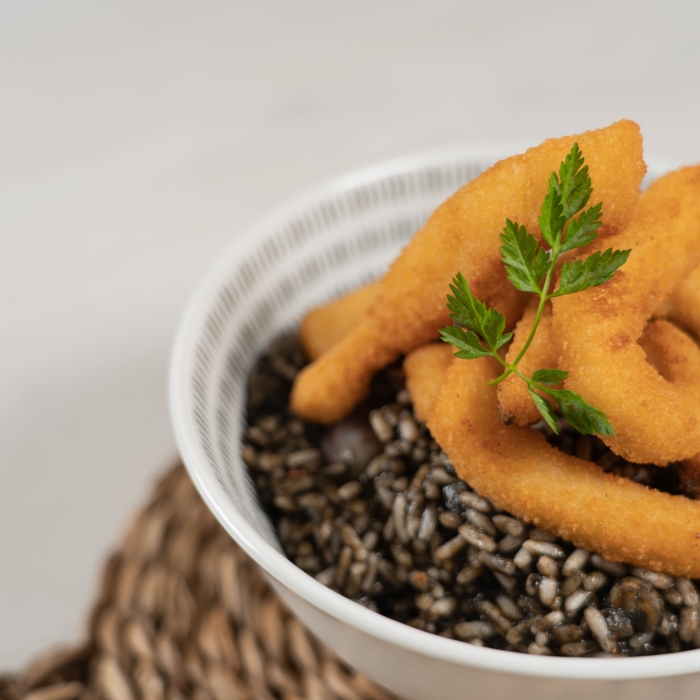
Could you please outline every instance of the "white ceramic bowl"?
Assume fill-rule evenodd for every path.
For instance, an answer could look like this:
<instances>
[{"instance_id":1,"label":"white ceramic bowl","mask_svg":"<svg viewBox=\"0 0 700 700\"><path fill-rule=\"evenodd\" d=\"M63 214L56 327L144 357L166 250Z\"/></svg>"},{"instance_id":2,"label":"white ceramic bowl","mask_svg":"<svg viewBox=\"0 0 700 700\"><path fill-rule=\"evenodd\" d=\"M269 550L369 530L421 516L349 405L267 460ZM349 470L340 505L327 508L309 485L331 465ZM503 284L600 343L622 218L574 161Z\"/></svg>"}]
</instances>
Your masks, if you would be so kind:
<instances>
[{"instance_id":1,"label":"white ceramic bowl","mask_svg":"<svg viewBox=\"0 0 700 700\"><path fill-rule=\"evenodd\" d=\"M629 659L575 659L532 656L489 649L431 635L374 613L321 585L283 556L272 527L259 505L240 452L247 374L258 354L281 332L294 328L305 310L381 273L441 200L495 161L520 149L513 146L467 149L408 158L364 170L300 198L241 237L205 279L185 315L175 344L170 373L170 398L173 425L183 459L201 495L226 530L262 568L274 589L315 635L347 662L400 696L414 700L523 697L558 698L695 698L700 692L700 650L653 657Z\"/></svg>"}]
</instances>

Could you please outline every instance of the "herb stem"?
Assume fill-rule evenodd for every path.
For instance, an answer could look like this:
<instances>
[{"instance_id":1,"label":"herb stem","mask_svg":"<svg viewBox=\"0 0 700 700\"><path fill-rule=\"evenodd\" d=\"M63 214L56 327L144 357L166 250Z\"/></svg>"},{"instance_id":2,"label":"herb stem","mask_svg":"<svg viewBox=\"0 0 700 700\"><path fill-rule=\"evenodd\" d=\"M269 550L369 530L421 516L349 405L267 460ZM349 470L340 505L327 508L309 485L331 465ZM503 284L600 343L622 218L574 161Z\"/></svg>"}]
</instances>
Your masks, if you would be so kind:
<instances>
[{"instance_id":1,"label":"herb stem","mask_svg":"<svg viewBox=\"0 0 700 700\"><path fill-rule=\"evenodd\" d=\"M511 364L500 361L506 369L500 376L495 379L488 382L488 386L495 386L508 377L511 373L515 372L515 368L518 364L529 348L535 336L545 305L549 298L549 291L552 275L558 255L558 245L552 249L552 262L546 275L540 294L540 299L535 318L528 337L523 347ZM515 373L524 378L519 372ZM495 356L500 360L496 352Z\"/></svg>"}]
</instances>

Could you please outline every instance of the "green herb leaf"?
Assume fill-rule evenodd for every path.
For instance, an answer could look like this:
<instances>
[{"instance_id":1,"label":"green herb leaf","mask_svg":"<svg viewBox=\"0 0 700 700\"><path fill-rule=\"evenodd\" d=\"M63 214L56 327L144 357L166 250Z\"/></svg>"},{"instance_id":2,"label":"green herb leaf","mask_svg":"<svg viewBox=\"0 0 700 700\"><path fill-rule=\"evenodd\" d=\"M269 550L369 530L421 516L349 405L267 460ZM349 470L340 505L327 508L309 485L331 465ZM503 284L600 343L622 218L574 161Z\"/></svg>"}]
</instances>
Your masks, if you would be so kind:
<instances>
[{"instance_id":1,"label":"green herb leaf","mask_svg":"<svg viewBox=\"0 0 700 700\"><path fill-rule=\"evenodd\" d=\"M572 219L568 225L564 239L560 248L561 253L587 245L597 237L597 230L602 224L601 218L602 214L602 202L583 212L577 219Z\"/></svg>"},{"instance_id":2,"label":"green herb leaf","mask_svg":"<svg viewBox=\"0 0 700 700\"><path fill-rule=\"evenodd\" d=\"M489 356L493 355L490 350L483 347L477 335L471 331L466 331L458 326L452 326L440 330L441 339L461 350L454 355L462 359L475 359L479 357Z\"/></svg>"},{"instance_id":3,"label":"green herb leaf","mask_svg":"<svg viewBox=\"0 0 700 700\"><path fill-rule=\"evenodd\" d=\"M559 173L560 183L559 191L561 199L563 216L567 220L584 208L589 200L592 192L591 183L588 171L588 166L584 166L584 158L576 142L561 165Z\"/></svg>"},{"instance_id":4,"label":"green herb leaf","mask_svg":"<svg viewBox=\"0 0 700 700\"><path fill-rule=\"evenodd\" d=\"M549 189L542 206L541 214L538 218L539 227L544 238L551 247L555 247L567 220L563 215L563 210L560 192L560 186L556 174L552 173L549 183Z\"/></svg>"},{"instance_id":5,"label":"green herb leaf","mask_svg":"<svg viewBox=\"0 0 700 700\"><path fill-rule=\"evenodd\" d=\"M610 280L621 266L626 262L631 250L614 250L610 248L602 253L596 252L584 260L575 260L566 263L562 266L560 284L558 290L550 296L551 298L579 292L592 287L598 286Z\"/></svg>"},{"instance_id":6,"label":"green herb leaf","mask_svg":"<svg viewBox=\"0 0 700 700\"><path fill-rule=\"evenodd\" d=\"M495 348L502 339L505 328L505 317L499 312L495 310L491 310L484 316L483 330L482 334L488 345Z\"/></svg>"},{"instance_id":7,"label":"green herb leaf","mask_svg":"<svg viewBox=\"0 0 700 700\"><path fill-rule=\"evenodd\" d=\"M454 296L447 295L447 307L450 312L450 318L457 323L477 333L482 334L484 316L485 316L488 310L484 304L473 296L470 289L467 281L459 271L450 286Z\"/></svg>"},{"instance_id":8,"label":"green herb leaf","mask_svg":"<svg viewBox=\"0 0 700 700\"><path fill-rule=\"evenodd\" d=\"M506 272L509 279L518 290L526 292L541 294L540 281L547 272L551 264L549 254L543 249L538 247L536 240L532 235L527 233L526 228L507 219L501 238L502 244L501 248L502 260L506 267Z\"/></svg>"},{"instance_id":9,"label":"green herb leaf","mask_svg":"<svg viewBox=\"0 0 700 700\"><path fill-rule=\"evenodd\" d=\"M450 317L458 324L465 327L484 340L492 351L498 350L512 338L512 334L504 334L505 326L505 316L495 309L489 309L481 302L473 296L466 280L462 274L458 273L450 286L455 296L448 296L447 306L451 313ZM444 329L447 333L450 338L450 329ZM467 348L464 352L470 352ZM459 335L454 337L462 338Z\"/></svg>"},{"instance_id":10,"label":"green herb leaf","mask_svg":"<svg viewBox=\"0 0 700 700\"><path fill-rule=\"evenodd\" d=\"M574 187L574 179L576 174L582 167L584 160L580 149L576 141L559 168L559 178L561 185L560 193L565 201L569 201L568 200Z\"/></svg>"},{"instance_id":11,"label":"green herb leaf","mask_svg":"<svg viewBox=\"0 0 700 700\"><path fill-rule=\"evenodd\" d=\"M587 403L581 396L569 390L564 389L560 390L545 388L541 389L555 400L563 416L579 433L592 435L597 434L615 437L616 434L605 413Z\"/></svg>"},{"instance_id":12,"label":"green herb leaf","mask_svg":"<svg viewBox=\"0 0 700 700\"><path fill-rule=\"evenodd\" d=\"M591 406L579 395L569 390L555 388L567 379L568 372L557 369L539 369L529 379L516 369L533 340L546 303L549 299L581 291L608 282L627 259L631 250L597 252L585 259L567 262L562 266L559 287L555 293L549 293L553 272L559 256L564 252L583 247L594 240L601 225L602 202L585 210L593 191L589 172L576 142L556 172L551 174L538 222L543 237L550 247L550 251L538 246L537 241L524 227L507 219L501 238L501 253L507 276L517 290L536 294L539 298L535 319L528 337L514 360L508 364L497 351L512 339L512 333L505 333L505 317L496 310L488 308L472 294L466 279L459 272L450 287L453 294L446 297L451 319L458 325L440 330L442 340L458 348L456 357L467 359L491 356L504 366L504 373L487 383L493 387L514 372L525 382L538 410L550 427L557 433L557 416L551 404L538 391L553 398L562 414L579 433L616 436L604 412Z\"/></svg>"},{"instance_id":13,"label":"green herb leaf","mask_svg":"<svg viewBox=\"0 0 700 700\"><path fill-rule=\"evenodd\" d=\"M555 386L562 383L568 376L568 372L557 369L539 369L532 376L532 381L549 386Z\"/></svg>"},{"instance_id":14,"label":"green herb leaf","mask_svg":"<svg viewBox=\"0 0 700 700\"><path fill-rule=\"evenodd\" d=\"M550 403L545 399L536 393L532 387L529 387L530 394L538 410L544 419L553 431L558 435L558 420Z\"/></svg>"}]
</instances>

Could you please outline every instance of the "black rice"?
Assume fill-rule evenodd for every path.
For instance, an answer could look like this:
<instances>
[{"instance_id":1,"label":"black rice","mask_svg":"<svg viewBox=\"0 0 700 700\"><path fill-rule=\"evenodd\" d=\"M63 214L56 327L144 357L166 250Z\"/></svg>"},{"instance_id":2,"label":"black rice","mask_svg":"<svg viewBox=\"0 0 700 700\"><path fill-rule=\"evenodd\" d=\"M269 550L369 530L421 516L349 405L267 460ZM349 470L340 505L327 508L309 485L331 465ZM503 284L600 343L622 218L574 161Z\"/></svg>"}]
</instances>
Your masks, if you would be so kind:
<instances>
[{"instance_id":1,"label":"black rice","mask_svg":"<svg viewBox=\"0 0 700 700\"><path fill-rule=\"evenodd\" d=\"M375 378L369 399L344 421L328 428L300 420L286 409L292 380L307 360L295 339L287 336L275 342L251 372L248 390L248 425L243 452L261 500L275 526L286 555L311 576L362 605L424 631L482 646L541 655L588 656L637 656L700 648L699 593L694 582L605 560L505 513L460 480L446 455L414 415L399 366L390 367ZM593 461L609 471L666 492L688 496L676 469L630 464L612 453L596 438L580 436L563 424L560 437L540 426L552 444L567 452Z\"/></svg>"}]
</instances>

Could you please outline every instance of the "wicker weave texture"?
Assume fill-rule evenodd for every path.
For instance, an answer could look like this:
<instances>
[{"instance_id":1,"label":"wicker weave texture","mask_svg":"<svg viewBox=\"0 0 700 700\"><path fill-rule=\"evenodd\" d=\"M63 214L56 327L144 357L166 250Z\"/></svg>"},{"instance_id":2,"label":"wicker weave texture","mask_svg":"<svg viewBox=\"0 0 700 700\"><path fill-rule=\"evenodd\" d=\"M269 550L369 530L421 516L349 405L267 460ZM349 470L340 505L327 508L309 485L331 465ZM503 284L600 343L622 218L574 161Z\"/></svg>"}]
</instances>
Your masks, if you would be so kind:
<instances>
[{"instance_id":1,"label":"wicker weave texture","mask_svg":"<svg viewBox=\"0 0 700 700\"><path fill-rule=\"evenodd\" d=\"M0 700L177 700L188 698L195 700L272 700L390 700L389 696L360 674L339 662L326 648L319 644L287 610L266 584L254 564L226 534L202 502L181 465L176 467L159 482L149 505L135 517L121 550L112 556L105 569L99 599L90 616L87 641L78 648L61 649L43 656L20 675L0 677Z\"/></svg>"}]
</instances>

